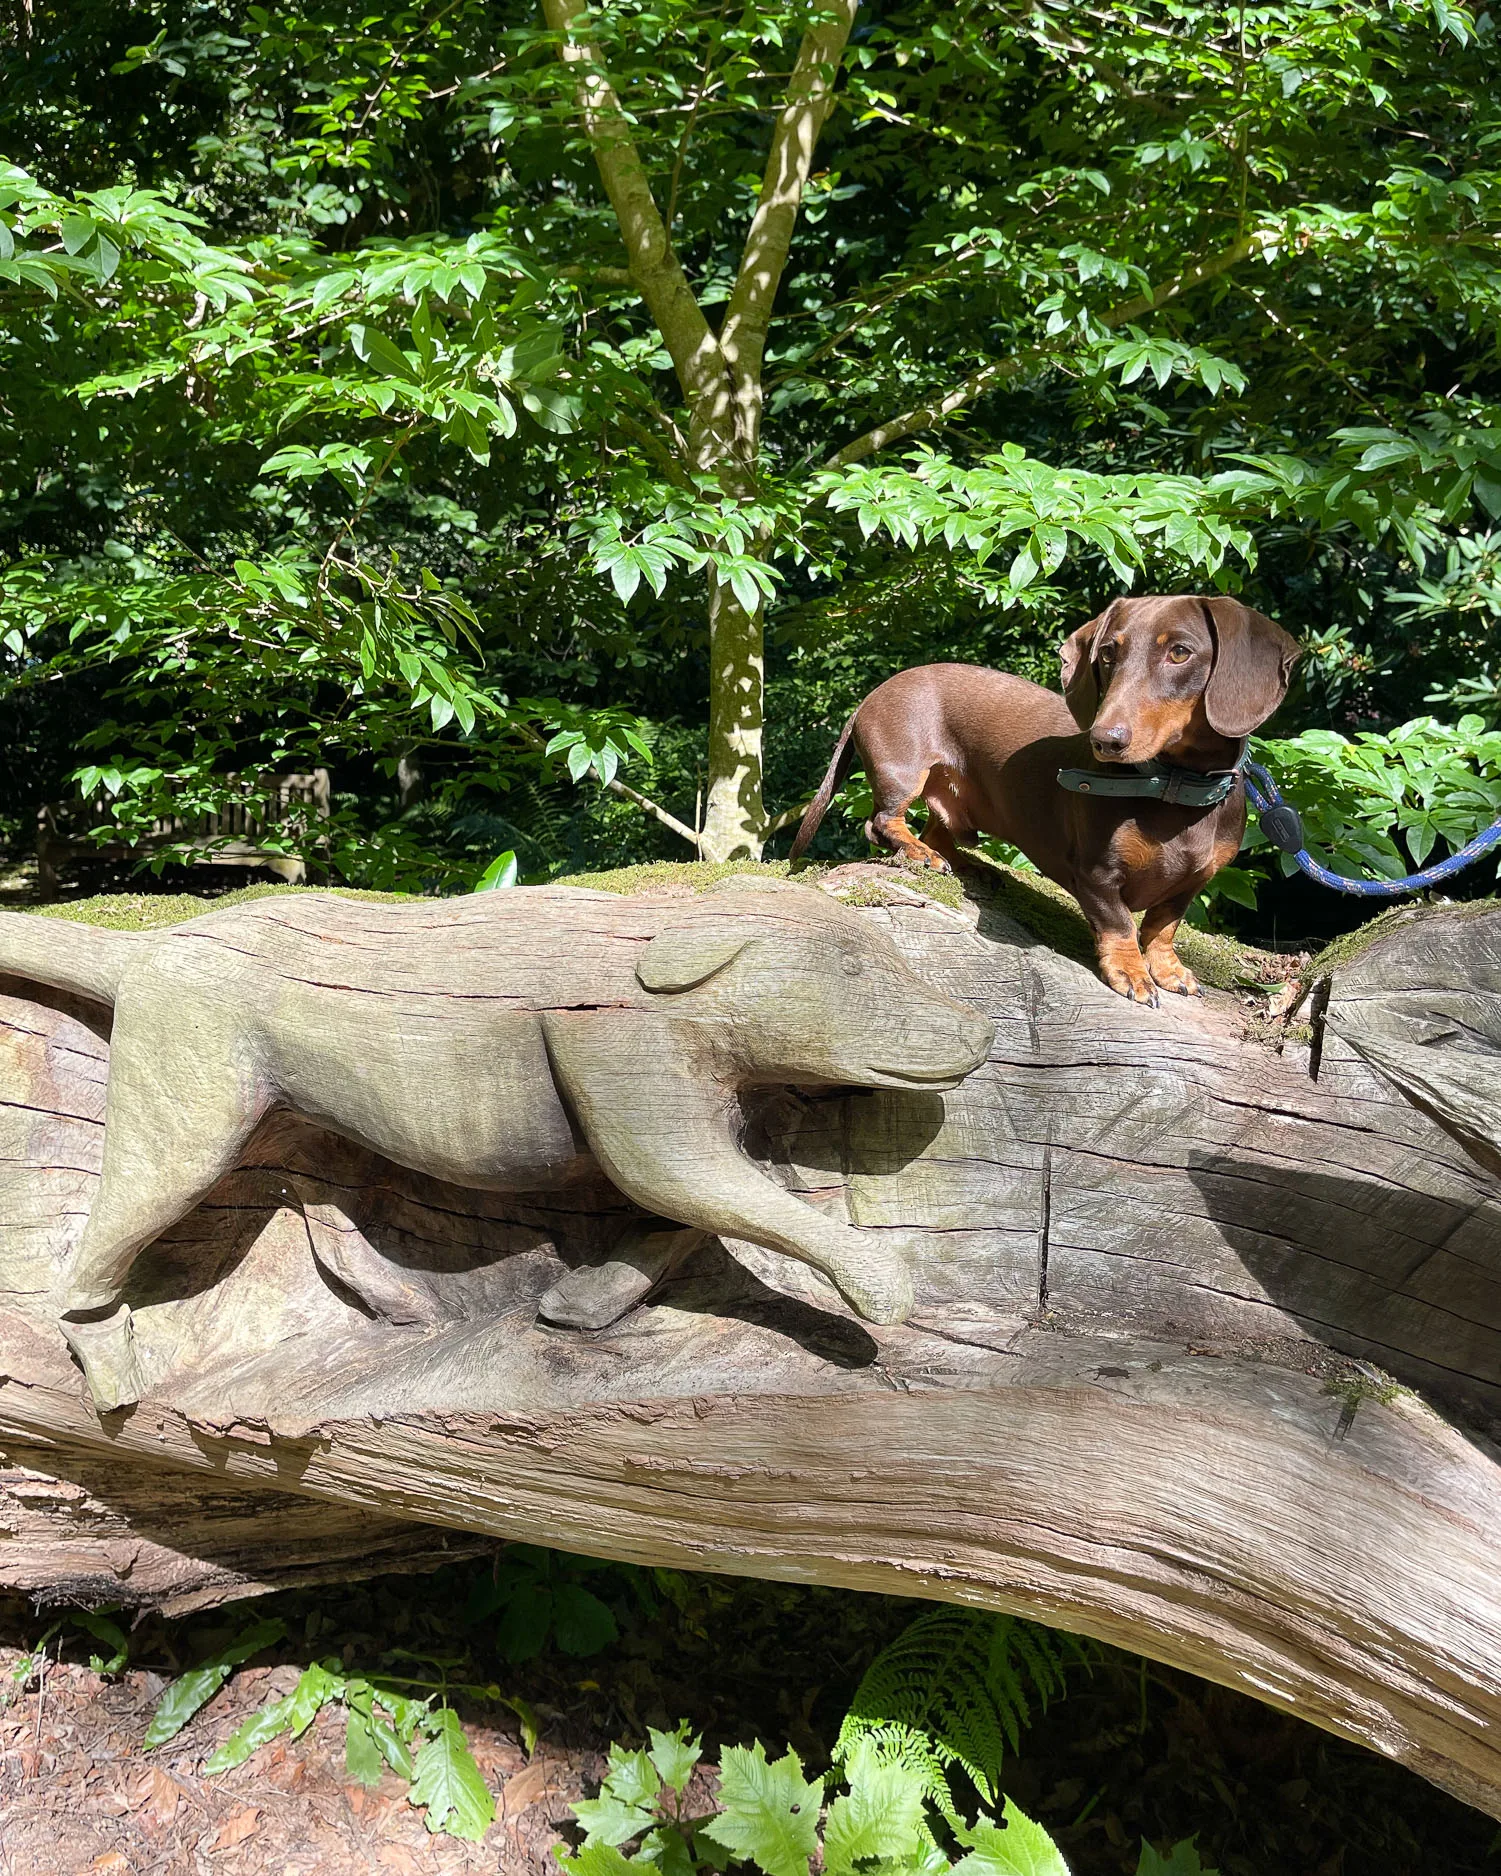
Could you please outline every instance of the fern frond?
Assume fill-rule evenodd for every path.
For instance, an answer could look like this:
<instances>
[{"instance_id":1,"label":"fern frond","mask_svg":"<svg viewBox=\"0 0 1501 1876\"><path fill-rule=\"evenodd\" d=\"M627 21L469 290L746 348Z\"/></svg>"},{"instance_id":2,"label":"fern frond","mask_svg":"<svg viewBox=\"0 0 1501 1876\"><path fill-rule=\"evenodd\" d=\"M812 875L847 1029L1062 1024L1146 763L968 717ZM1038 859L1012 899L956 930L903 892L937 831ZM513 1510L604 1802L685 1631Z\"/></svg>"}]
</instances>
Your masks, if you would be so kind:
<instances>
[{"instance_id":1,"label":"fern frond","mask_svg":"<svg viewBox=\"0 0 1501 1876\"><path fill-rule=\"evenodd\" d=\"M1006 1615L942 1606L924 1613L871 1662L858 1688L835 1745L834 1761L842 1765L859 1739L872 1740L882 1761L904 1764L921 1775L931 1801L948 1820L958 1818L947 1774L957 1765L989 1807L999 1802L999 1773L1006 1750L1018 1751L1021 1732L1030 1720L1033 1698L1042 1707L1065 1690L1067 1666L1090 1658L1079 1641Z\"/></svg>"}]
</instances>

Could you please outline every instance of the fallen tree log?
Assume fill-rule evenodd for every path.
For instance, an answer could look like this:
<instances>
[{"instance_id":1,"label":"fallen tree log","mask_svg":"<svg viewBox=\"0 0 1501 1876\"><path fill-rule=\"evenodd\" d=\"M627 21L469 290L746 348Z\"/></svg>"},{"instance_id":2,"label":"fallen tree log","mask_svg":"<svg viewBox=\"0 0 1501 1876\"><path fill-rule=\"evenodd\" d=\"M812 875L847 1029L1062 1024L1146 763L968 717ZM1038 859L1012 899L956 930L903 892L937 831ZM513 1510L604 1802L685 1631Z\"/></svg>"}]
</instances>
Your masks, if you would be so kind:
<instances>
[{"instance_id":1,"label":"fallen tree log","mask_svg":"<svg viewBox=\"0 0 1501 1876\"><path fill-rule=\"evenodd\" d=\"M560 1193L477 1192L406 1169L282 1111L263 1122L230 1175L139 1261L129 1291L148 1386L138 1406L99 1416L55 1326L59 1284L97 1182L109 1020L101 1006L12 981L0 1006L1 1443L58 1477L194 1475L212 1490L290 1503L659 1563L883 1589L1016 1610L1188 1667L1384 1751L1501 1816L1500 1478L1492 1438L1501 1392L1501 1191L1478 1131L1477 1071L1498 1037L1498 914L1397 927L1333 982L1313 1052L1247 1044L1230 1013L1183 1001L1156 1013L1124 1002L991 909L964 916L858 874L861 918L931 984L996 1025L989 1061L955 1088L799 1091L775 1084L744 1093L745 1147L769 1179L825 1215L904 1248L916 1305L900 1325L860 1321L816 1269L732 1233L666 1232L595 1171ZM539 1301L611 1262L629 1231L668 1244L640 1262L647 1301L593 1332L540 1322ZM674 910L589 899L588 922L638 936ZM377 949L400 907L350 912ZM187 1519L172 1545L189 1555L202 1537ZM1435 1065L1472 1092L1456 1108ZM1465 995L1437 1026L1422 1010Z\"/></svg>"}]
</instances>

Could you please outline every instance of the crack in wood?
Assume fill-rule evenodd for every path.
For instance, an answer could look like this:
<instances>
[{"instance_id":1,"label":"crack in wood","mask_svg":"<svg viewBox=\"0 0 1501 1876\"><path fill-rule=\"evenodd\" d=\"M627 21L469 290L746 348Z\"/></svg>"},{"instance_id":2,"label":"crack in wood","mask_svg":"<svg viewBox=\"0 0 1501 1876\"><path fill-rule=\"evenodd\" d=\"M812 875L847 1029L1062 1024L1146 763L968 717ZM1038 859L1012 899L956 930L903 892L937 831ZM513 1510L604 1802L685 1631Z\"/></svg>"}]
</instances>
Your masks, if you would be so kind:
<instances>
[{"instance_id":1,"label":"crack in wood","mask_svg":"<svg viewBox=\"0 0 1501 1876\"><path fill-rule=\"evenodd\" d=\"M1039 1199L1038 1263L1037 1307L1039 1314L1045 1313L1048 1305L1049 1267L1051 1216L1052 1143L1045 1143L1043 1148L1042 1177Z\"/></svg>"}]
</instances>

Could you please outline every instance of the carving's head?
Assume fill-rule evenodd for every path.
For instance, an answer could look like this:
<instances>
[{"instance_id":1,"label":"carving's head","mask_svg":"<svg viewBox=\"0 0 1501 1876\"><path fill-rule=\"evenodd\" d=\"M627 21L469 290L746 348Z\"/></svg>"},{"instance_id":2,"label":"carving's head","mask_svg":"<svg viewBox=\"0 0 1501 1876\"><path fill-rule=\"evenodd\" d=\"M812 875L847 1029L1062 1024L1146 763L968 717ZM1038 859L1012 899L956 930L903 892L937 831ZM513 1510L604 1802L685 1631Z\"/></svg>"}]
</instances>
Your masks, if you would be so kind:
<instances>
[{"instance_id":1,"label":"carving's head","mask_svg":"<svg viewBox=\"0 0 1501 1876\"><path fill-rule=\"evenodd\" d=\"M955 1086L986 1059L994 1031L988 1020L932 988L915 974L880 930L816 889L747 880L710 893L648 942L637 963L637 978L657 1007L712 1025L732 1078L743 1083L944 1089Z\"/></svg>"},{"instance_id":2,"label":"carving's head","mask_svg":"<svg viewBox=\"0 0 1501 1876\"><path fill-rule=\"evenodd\" d=\"M1246 736L1272 714L1284 697L1300 647L1271 620L1227 596L1201 597L1120 598L1063 642L1060 648L1062 685L1071 711L1101 760L1133 763L1189 752L1207 741L1206 733L1232 740Z\"/></svg>"}]
</instances>

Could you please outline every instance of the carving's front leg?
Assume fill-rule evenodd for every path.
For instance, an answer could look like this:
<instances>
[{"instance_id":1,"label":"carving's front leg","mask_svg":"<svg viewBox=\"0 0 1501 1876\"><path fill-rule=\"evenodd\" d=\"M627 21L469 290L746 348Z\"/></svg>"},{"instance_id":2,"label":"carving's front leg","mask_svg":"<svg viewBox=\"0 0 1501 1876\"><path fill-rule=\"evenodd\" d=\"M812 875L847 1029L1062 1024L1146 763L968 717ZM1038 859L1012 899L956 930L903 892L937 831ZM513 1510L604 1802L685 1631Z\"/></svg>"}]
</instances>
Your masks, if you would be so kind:
<instances>
[{"instance_id":1,"label":"carving's front leg","mask_svg":"<svg viewBox=\"0 0 1501 1876\"><path fill-rule=\"evenodd\" d=\"M780 1187L742 1155L734 1139L731 1095L695 1057L692 1042L673 1021L620 1011L553 1013L542 1019L555 1073L591 1148L609 1177L629 1197L656 1213L718 1235L742 1237L798 1258L828 1275L858 1314L874 1323L904 1321L912 1305L911 1279L903 1259L890 1241L822 1215Z\"/></svg>"}]
</instances>

